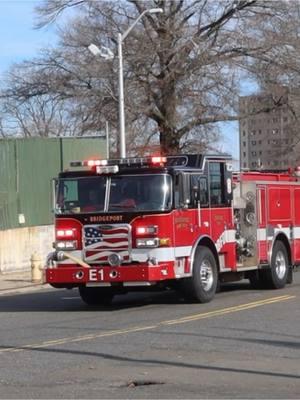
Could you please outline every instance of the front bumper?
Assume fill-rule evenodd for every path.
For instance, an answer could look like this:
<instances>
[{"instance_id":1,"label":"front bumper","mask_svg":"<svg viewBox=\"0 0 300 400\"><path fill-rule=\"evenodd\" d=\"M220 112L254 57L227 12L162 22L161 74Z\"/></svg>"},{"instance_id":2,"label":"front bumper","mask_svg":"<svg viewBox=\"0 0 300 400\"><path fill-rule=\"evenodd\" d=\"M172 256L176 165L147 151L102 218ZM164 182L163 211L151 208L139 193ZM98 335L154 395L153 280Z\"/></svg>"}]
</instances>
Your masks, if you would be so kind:
<instances>
[{"instance_id":1,"label":"front bumper","mask_svg":"<svg viewBox=\"0 0 300 400\"><path fill-rule=\"evenodd\" d=\"M174 268L173 263L162 263L157 265L152 265L144 264L120 266L119 267L101 266L86 268L80 267L76 265L65 265L52 268L46 268L45 275L46 283L63 285L63 284L75 286L83 284L96 284L105 286L111 284L118 283L122 283L126 286L135 286L142 285L147 283L154 284L158 282L171 279L175 279Z\"/></svg>"}]
</instances>

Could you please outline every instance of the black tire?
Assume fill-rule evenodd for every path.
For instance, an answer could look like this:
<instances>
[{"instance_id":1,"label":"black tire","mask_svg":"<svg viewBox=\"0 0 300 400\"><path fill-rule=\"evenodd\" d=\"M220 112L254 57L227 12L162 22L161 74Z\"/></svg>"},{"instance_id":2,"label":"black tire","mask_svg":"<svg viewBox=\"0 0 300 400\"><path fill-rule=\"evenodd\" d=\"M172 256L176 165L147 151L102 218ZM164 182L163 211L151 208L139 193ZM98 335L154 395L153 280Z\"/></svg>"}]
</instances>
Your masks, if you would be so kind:
<instances>
[{"instance_id":1,"label":"black tire","mask_svg":"<svg viewBox=\"0 0 300 400\"><path fill-rule=\"evenodd\" d=\"M183 292L186 299L194 302L205 303L209 302L214 298L216 291L218 283L218 272L216 260L211 250L204 246L199 246L196 252L194 261L193 266L193 275L189 278L185 278L183 282Z\"/></svg>"},{"instance_id":2,"label":"black tire","mask_svg":"<svg viewBox=\"0 0 300 400\"><path fill-rule=\"evenodd\" d=\"M270 268L265 271L265 277L268 288L273 289L278 289L283 288L286 284L288 279L289 271L290 266L286 246L282 241L279 240L274 243L273 249Z\"/></svg>"},{"instance_id":3,"label":"black tire","mask_svg":"<svg viewBox=\"0 0 300 400\"><path fill-rule=\"evenodd\" d=\"M82 300L88 305L94 306L101 305L107 306L111 304L114 295L111 290L112 289L104 288L98 288L81 286L77 289L79 289L79 293Z\"/></svg>"}]
</instances>

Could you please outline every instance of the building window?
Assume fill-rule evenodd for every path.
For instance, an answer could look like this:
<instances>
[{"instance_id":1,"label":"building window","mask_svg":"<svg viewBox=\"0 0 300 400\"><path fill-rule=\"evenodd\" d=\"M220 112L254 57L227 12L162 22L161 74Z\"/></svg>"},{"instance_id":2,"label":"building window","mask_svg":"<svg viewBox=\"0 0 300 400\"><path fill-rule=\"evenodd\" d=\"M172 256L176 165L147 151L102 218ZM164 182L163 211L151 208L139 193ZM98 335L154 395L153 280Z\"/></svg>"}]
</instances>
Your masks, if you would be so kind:
<instances>
[{"instance_id":1,"label":"building window","mask_svg":"<svg viewBox=\"0 0 300 400\"><path fill-rule=\"evenodd\" d=\"M256 141L252 141L251 143L252 145L256 145Z\"/></svg>"},{"instance_id":2,"label":"building window","mask_svg":"<svg viewBox=\"0 0 300 400\"><path fill-rule=\"evenodd\" d=\"M246 142L244 140L243 144L244 148L246 146Z\"/></svg>"}]
</instances>

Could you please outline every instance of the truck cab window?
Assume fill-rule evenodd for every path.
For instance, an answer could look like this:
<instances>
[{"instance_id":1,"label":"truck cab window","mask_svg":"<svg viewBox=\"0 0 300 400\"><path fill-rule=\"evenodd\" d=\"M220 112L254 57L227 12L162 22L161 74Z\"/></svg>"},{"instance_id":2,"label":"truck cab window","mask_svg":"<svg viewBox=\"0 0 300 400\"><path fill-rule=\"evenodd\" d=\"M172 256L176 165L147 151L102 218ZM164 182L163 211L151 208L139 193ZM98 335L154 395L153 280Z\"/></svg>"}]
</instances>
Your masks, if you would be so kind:
<instances>
[{"instance_id":1,"label":"truck cab window","mask_svg":"<svg viewBox=\"0 0 300 400\"><path fill-rule=\"evenodd\" d=\"M224 165L223 163L215 162L210 162L209 165L209 179L210 185L209 183L210 195L210 204L213 206L224 205L225 200L224 199Z\"/></svg>"},{"instance_id":2,"label":"truck cab window","mask_svg":"<svg viewBox=\"0 0 300 400\"><path fill-rule=\"evenodd\" d=\"M198 206L198 201L200 201L201 208L202 207L208 206L208 189L207 180L206 176L193 174L192 176L191 174L191 200L192 198L191 207L193 208Z\"/></svg>"}]
</instances>

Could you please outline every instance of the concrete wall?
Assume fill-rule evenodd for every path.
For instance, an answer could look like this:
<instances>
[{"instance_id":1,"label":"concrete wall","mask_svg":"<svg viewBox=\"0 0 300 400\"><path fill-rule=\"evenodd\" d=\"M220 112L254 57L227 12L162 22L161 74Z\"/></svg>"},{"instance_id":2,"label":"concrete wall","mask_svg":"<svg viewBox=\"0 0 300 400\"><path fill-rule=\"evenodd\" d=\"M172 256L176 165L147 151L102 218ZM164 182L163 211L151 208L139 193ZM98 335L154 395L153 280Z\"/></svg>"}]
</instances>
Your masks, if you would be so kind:
<instances>
[{"instance_id":1,"label":"concrete wall","mask_svg":"<svg viewBox=\"0 0 300 400\"><path fill-rule=\"evenodd\" d=\"M43 265L45 264L47 255L52 251L53 251L52 244L54 240L54 229L53 225L48 225L46 226L30 227L5 230L6 231L0 231L0 273L6 273L20 271L27 271L31 269L30 259L33 252L38 252L41 256L43 260Z\"/></svg>"}]
</instances>

